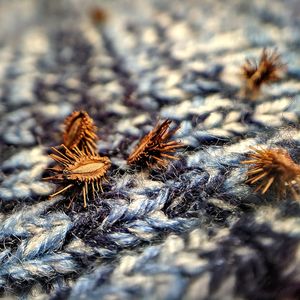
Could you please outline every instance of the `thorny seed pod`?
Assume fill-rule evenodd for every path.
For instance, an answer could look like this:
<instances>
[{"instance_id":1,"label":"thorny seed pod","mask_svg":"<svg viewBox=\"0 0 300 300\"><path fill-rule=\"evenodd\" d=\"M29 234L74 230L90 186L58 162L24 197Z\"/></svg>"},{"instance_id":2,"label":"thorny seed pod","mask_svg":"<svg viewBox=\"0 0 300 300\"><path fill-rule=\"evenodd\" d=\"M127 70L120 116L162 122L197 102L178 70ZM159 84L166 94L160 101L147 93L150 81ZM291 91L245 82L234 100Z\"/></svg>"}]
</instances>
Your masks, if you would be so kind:
<instances>
[{"instance_id":1,"label":"thorny seed pod","mask_svg":"<svg viewBox=\"0 0 300 300\"><path fill-rule=\"evenodd\" d=\"M281 78L283 74L286 69L286 64L282 63L280 54L278 54L277 50L268 50L264 48L263 50L258 65L255 60L246 59L245 64L241 68L241 74L244 81L244 86L242 92L243 96L253 98L257 97L263 84L269 84L277 81Z\"/></svg>"},{"instance_id":2,"label":"thorny seed pod","mask_svg":"<svg viewBox=\"0 0 300 300\"><path fill-rule=\"evenodd\" d=\"M108 14L106 10L104 8L100 7L92 7L89 12L89 16L94 25L100 25L106 22L108 18Z\"/></svg>"},{"instance_id":3,"label":"thorny seed pod","mask_svg":"<svg viewBox=\"0 0 300 300\"><path fill-rule=\"evenodd\" d=\"M84 207L86 207L86 199L88 195L88 189L90 185L92 188L93 198L95 195L95 191L102 190L102 180L106 180L105 175L107 171L110 167L111 163L108 157L104 157L94 154L87 154L78 149L78 147L74 147L72 151L68 150L65 145L61 145L64 149L64 153L53 147L52 148L54 153L50 154L52 159L59 163L59 165L48 169L53 171L55 175L48 177L42 179L59 183L64 184L67 186L51 195L50 198L51 198L77 185L82 185L82 191L84 203Z\"/></svg>"},{"instance_id":4,"label":"thorny seed pod","mask_svg":"<svg viewBox=\"0 0 300 300\"><path fill-rule=\"evenodd\" d=\"M247 173L248 178L245 183L253 184L257 182L260 182L255 191L255 192L260 191L264 195L272 185L275 185L278 190L279 195L284 196L288 187L297 199L297 193L295 189L295 185L300 183L300 166L294 162L291 158L289 154L286 150L281 148L269 149L260 149L253 147L249 148L255 152L249 154L250 160L246 160L241 162L243 164L247 164L252 165L249 169Z\"/></svg>"},{"instance_id":5,"label":"thorny seed pod","mask_svg":"<svg viewBox=\"0 0 300 300\"><path fill-rule=\"evenodd\" d=\"M167 159L177 159L177 157L169 154L175 152L177 148L181 148L185 145L176 141L169 141L170 139L175 133L179 128L179 126L173 129L174 130L169 130L169 127L172 121L170 120L166 120L160 124L158 123L147 135L143 137L129 157L127 161L128 165L137 165L143 167L151 167L157 165L164 168L167 164Z\"/></svg>"},{"instance_id":6,"label":"thorny seed pod","mask_svg":"<svg viewBox=\"0 0 300 300\"><path fill-rule=\"evenodd\" d=\"M87 112L83 111L74 111L71 115L67 117L64 121L65 129L63 136L63 140L64 144L67 148L72 150L73 148L77 147L86 153L95 153L96 149L96 143L97 137L96 132L97 128L94 126L93 121L89 116Z\"/></svg>"}]
</instances>

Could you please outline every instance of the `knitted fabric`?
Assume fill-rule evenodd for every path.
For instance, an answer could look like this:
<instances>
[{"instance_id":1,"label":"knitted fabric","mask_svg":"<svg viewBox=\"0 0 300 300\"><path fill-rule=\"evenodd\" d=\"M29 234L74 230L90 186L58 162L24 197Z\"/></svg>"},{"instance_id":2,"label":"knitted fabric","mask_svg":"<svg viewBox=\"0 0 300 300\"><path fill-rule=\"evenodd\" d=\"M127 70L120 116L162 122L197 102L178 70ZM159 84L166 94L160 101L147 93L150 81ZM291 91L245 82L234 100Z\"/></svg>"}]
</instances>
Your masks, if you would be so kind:
<instances>
[{"instance_id":1,"label":"knitted fabric","mask_svg":"<svg viewBox=\"0 0 300 300\"><path fill-rule=\"evenodd\" d=\"M294 161L300 164L300 59L299 50L300 6L298 1L263 0L189 1L74 1L4 1L0 3L0 98L1 166L0 181L0 297L28 299L176 299L300 299L300 203L290 198L278 199L272 188L265 196L254 192L254 188L245 184L247 167L239 162L246 159L250 146L282 147L288 150ZM82 195L77 196L71 209L67 209L68 199L63 194L49 201L48 197L55 189L55 185L41 180L50 164L49 148L62 143L62 122L73 110L87 110L99 129L98 153L110 157L112 163L103 192L88 200L88 206L84 210ZM141 137L151 130L157 121L169 118L181 126L174 137L186 145L178 160L173 160L165 170L135 170L127 166L126 159ZM277 48L289 68L283 81L265 87L258 100L243 100L238 97L240 86L239 69L247 57L259 57L264 47ZM87 11L99 3L107 12L107 21L92 23Z\"/></svg>"}]
</instances>

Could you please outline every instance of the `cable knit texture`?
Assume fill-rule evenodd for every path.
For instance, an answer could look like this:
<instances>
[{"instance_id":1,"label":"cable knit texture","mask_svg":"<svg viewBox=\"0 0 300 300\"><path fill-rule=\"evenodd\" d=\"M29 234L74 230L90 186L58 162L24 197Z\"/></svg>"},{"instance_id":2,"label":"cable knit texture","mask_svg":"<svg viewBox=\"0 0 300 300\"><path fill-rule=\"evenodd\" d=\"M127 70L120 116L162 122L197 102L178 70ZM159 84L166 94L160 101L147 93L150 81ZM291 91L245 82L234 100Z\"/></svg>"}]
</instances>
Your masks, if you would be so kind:
<instances>
[{"instance_id":1,"label":"cable knit texture","mask_svg":"<svg viewBox=\"0 0 300 300\"><path fill-rule=\"evenodd\" d=\"M161 0L93 1L66 0L62 1L14 1L0 2L0 151L0 296L9 299L169 299L226 299L266 300L299 299L300 291L300 203L291 198L279 199L272 188L263 196L254 192L254 188L245 184L247 167L239 163L250 153L249 146L284 147L296 163L300 163L300 57L299 53L300 19L300 1L235 0L217 1L204 0L174 1ZM62 144L63 120L74 110L86 110L98 127L97 153L111 158L112 166L108 173L108 183L103 183L104 192L89 198L87 208L83 208L82 195L78 196L69 210L68 192L48 201L48 196L55 191L55 185L41 180L50 164L49 147ZM174 126L181 125L174 138L186 145L165 170L140 170L128 167L126 159L142 136L149 132L158 120L171 119ZM288 68L283 80L263 88L257 100L240 99L239 91L241 87L240 68L246 58L259 58L264 47L277 48ZM107 12L106 20L91 20L89 10L99 6Z\"/></svg>"}]
</instances>

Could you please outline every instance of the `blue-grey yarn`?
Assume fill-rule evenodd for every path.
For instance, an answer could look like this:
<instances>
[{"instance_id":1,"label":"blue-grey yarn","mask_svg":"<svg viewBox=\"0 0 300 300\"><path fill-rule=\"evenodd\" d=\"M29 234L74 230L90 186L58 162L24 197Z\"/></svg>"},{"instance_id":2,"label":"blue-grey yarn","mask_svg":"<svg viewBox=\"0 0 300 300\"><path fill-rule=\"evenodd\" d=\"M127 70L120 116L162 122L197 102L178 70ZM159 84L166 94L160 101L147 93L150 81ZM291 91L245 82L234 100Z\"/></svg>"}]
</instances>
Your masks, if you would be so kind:
<instances>
[{"instance_id":1,"label":"blue-grey yarn","mask_svg":"<svg viewBox=\"0 0 300 300\"><path fill-rule=\"evenodd\" d=\"M129 1L44 1L1 2L0 10L6 18L0 18L0 112L0 162L0 297L27 299L237 299L265 300L299 299L300 289L300 204L290 197L279 199L272 189L264 196L254 192L254 188L245 184L247 167L239 163L247 157L249 146L284 147L296 162L300 164L300 120L299 5L297 1L214 1L169 1L165 0ZM112 165L104 191L88 201L88 209L83 209L81 196L77 196L70 210L67 193L49 201L46 197L55 190L55 186L42 180L52 162L48 155L50 147L61 144L62 122L73 110L87 110L99 129L98 153L111 157ZM152 129L158 120L168 118L181 125L174 138L187 145L165 170L140 170L127 167L126 159L140 138ZM240 87L239 68L247 57L258 57L264 47L277 47L288 67L284 80L264 88L256 102L238 97ZM93 24L89 19L88 11L98 4L109 13L106 23Z\"/></svg>"}]
</instances>

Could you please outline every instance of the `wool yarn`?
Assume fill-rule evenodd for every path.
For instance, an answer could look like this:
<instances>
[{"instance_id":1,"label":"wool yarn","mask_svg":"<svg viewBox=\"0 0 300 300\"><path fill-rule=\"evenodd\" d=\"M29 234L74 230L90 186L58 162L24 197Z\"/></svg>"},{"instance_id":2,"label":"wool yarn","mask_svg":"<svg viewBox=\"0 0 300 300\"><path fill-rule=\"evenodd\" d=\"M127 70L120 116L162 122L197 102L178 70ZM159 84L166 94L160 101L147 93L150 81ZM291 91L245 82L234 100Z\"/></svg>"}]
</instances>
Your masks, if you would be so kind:
<instances>
[{"instance_id":1,"label":"wool yarn","mask_svg":"<svg viewBox=\"0 0 300 300\"><path fill-rule=\"evenodd\" d=\"M299 3L292 0L217 1L201 0L177 1L157 0L137 1L28 1L0 2L0 91L0 162L0 297L11 299L223 299L269 300L300 299L300 203L290 196L280 199L272 188L265 196L254 192L254 187L245 184L247 167L239 162L246 159L250 146L284 147L296 163L300 163L300 108ZM47 197L55 190L55 185L42 180L52 162L48 155L51 147L62 143L62 125L65 118L75 110L87 110L98 128L97 153L111 158L112 166L108 173L108 183L103 184L104 192L96 195L95 199L88 199L87 208L83 208L80 195L67 210L68 200L64 194L48 201ZM128 166L125 161L142 136L149 132L158 120L170 119L180 126L174 137L186 146L165 170L153 169L139 170ZM248 56L258 58L264 47L277 48L289 68L283 80L264 87L256 101L239 98L241 85L240 68ZM102 8L105 18L90 18L90 10Z\"/></svg>"}]
</instances>

